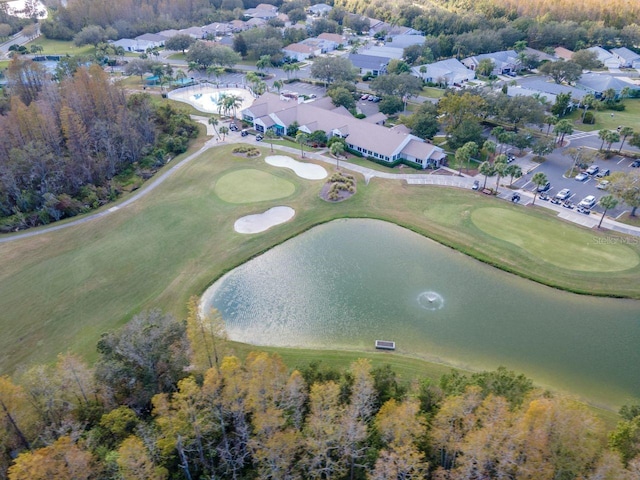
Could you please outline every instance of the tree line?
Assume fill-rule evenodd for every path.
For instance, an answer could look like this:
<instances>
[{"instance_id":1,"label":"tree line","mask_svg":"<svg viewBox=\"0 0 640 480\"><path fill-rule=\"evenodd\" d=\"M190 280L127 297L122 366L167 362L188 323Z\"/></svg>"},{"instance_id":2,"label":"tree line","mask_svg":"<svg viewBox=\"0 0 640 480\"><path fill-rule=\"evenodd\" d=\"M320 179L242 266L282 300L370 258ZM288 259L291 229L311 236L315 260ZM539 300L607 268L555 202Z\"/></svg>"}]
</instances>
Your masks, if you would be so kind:
<instances>
[{"instance_id":1,"label":"tree line","mask_svg":"<svg viewBox=\"0 0 640 480\"><path fill-rule=\"evenodd\" d=\"M200 316L195 298L184 322L158 311L142 312L119 331L104 334L98 344L99 357L93 368L73 354L60 355L55 364L34 366L18 372L14 379L0 376L0 478L9 480L70 479L187 479L210 478L245 479L414 479L453 480L491 478L532 479L601 479L632 480L640 474L640 406L624 406L618 428L607 434L602 424L581 404L535 388L528 378L503 369L466 375L453 371L437 381L426 379L405 383L387 366L373 368L369 360L358 359L344 372L316 362L290 369L278 355L255 351L242 359L234 355L219 315Z\"/></svg>"},{"instance_id":2,"label":"tree line","mask_svg":"<svg viewBox=\"0 0 640 480\"><path fill-rule=\"evenodd\" d=\"M9 94L0 111L0 200L0 230L11 231L48 223L85 212L115 199L122 191L122 184L132 181L142 181L173 156L186 150L189 139L197 135L197 126L188 116L167 105L155 105L148 95L138 94L126 97L122 88L113 84L99 66L81 67L74 74L57 82L53 81L42 66L36 62L15 58L10 65L7 74Z\"/></svg>"}]
</instances>

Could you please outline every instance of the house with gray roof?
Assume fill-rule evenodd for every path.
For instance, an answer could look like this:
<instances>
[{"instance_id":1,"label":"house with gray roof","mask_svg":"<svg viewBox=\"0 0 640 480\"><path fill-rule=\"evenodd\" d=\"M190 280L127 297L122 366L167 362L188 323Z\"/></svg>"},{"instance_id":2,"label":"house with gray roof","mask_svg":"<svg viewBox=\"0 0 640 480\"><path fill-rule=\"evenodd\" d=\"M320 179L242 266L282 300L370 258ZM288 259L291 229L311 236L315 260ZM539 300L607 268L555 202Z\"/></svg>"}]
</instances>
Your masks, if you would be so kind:
<instances>
[{"instance_id":1,"label":"house with gray roof","mask_svg":"<svg viewBox=\"0 0 640 480\"><path fill-rule=\"evenodd\" d=\"M496 75L513 73L517 72L520 67L520 62L518 58L518 54L513 50L507 50L505 51L501 51L473 56L463 59L461 62L468 68L475 71L480 62L485 59L489 59L494 63L494 68L492 74Z\"/></svg>"},{"instance_id":2,"label":"house with gray roof","mask_svg":"<svg viewBox=\"0 0 640 480\"><path fill-rule=\"evenodd\" d=\"M584 73L576 83L576 87L583 89L592 94L597 98L601 97L606 90L613 89L619 96L623 88L629 88L633 90L639 90L639 86L625 81L615 76L593 73Z\"/></svg>"},{"instance_id":3,"label":"house with gray roof","mask_svg":"<svg viewBox=\"0 0 640 480\"><path fill-rule=\"evenodd\" d=\"M562 93L567 93L571 95L571 99L580 101L588 92L582 89L566 85L558 84L546 77L534 76L521 78L517 80L518 86L520 90L514 89L510 94L511 87L508 92L508 95L512 96L520 94L525 95L532 96L536 94L546 97L548 101L554 103L557 96Z\"/></svg>"},{"instance_id":4,"label":"house with gray roof","mask_svg":"<svg viewBox=\"0 0 640 480\"><path fill-rule=\"evenodd\" d=\"M318 3L307 8L307 12L312 15L320 17L321 16L326 16L333 8L333 7L324 3Z\"/></svg>"},{"instance_id":5,"label":"house with gray roof","mask_svg":"<svg viewBox=\"0 0 640 480\"><path fill-rule=\"evenodd\" d=\"M382 57L359 54L349 54L348 58L359 71L361 75L369 74L376 76L386 73L386 69L390 60L392 60L388 57Z\"/></svg>"},{"instance_id":6,"label":"house with gray roof","mask_svg":"<svg viewBox=\"0 0 640 480\"><path fill-rule=\"evenodd\" d=\"M335 44L334 48L338 48L347 44L348 43L347 38L339 34L331 33L326 33L326 32L317 36L317 38L326 41L331 42Z\"/></svg>"},{"instance_id":7,"label":"house with gray roof","mask_svg":"<svg viewBox=\"0 0 640 480\"><path fill-rule=\"evenodd\" d=\"M249 8L244 11L244 16L251 18L259 18L264 20L268 20L274 18L278 15L276 6L271 5L270 8L259 8L266 4L261 4L254 8Z\"/></svg>"},{"instance_id":8,"label":"house with gray roof","mask_svg":"<svg viewBox=\"0 0 640 480\"><path fill-rule=\"evenodd\" d=\"M475 79L475 72L467 68L459 60L452 58L433 63L416 66L411 68L411 73L426 82L430 82L440 84L445 84L449 86L455 85L459 86L468 81Z\"/></svg>"},{"instance_id":9,"label":"house with gray roof","mask_svg":"<svg viewBox=\"0 0 640 480\"><path fill-rule=\"evenodd\" d=\"M620 68L620 61L611 53L603 48L598 46L587 48L587 50L595 53L599 61L603 63L605 67L610 68Z\"/></svg>"},{"instance_id":10,"label":"house with gray roof","mask_svg":"<svg viewBox=\"0 0 640 480\"><path fill-rule=\"evenodd\" d=\"M616 48L611 50L611 54L620 62L620 67L631 68L640 68L640 55L636 53L625 47L620 48Z\"/></svg>"},{"instance_id":11,"label":"house with gray roof","mask_svg":"<svg viewBox=\"0 0 640 480\"><path fill-rule=\"evenodd\" d=\"M366 55L373 56L395 59L399 60L403 58L403 49L395 48L391 47L387 45L381 46L371 46L367 48L361 49L360 48L359 52Z\"/></svg>"},{"instance_id":12,"label":"house with gray roof","mask_svg":"<svg viewBox=\"0 0 640 480\"><path fill-rule=\"evenodd\" d=\"M182 29L178 32L181 34L188 35L195 39L202 39L205 37L205 33L202 28L203 27L194 26L188 28Z\"/></svg>"},{"instance_id":13,"label":"house with gray roof","mask_svg":"<svg viewBox=\"0 0 640 480\"><path fill-rule=\"evenodd\" d=\"M145 51L145 49L140 47L139 43L136 39L131 39L124 38L109 43L115 47L121 47L127 52L138 52Z\"/></svg>"},{"instance_id":14,"label":"house with gray roof","mask_svg":"<svg viewBox=\"0 0 640 480\"><path fill-rule=\"evenodd\" d=\"M425 41L426 37L422 35L418 34L402 34L391 37L387 41L386 46L394 48L403 49L410 46L417 45L423 45Z\"/></svg>"},{"instance_id":15,"label":"house with gray roof","mask_svg":"<svg viewBox=\"0 0 640 480\"><path fill-rule=\"evenodd\" d=\"M446 157L443 150L405 131L386 128L377 124L363 121L355 118L345 109L330 109L330 104L319 102L300 102L268 93L255 100L253 105L241 112L244 121L253 125L256 130L263 132L270 128L282 136L291 124L297 123L299 131L310 133L317 130L322 130L330 137L335 136L343 138L348 148L367 157L391 164L404 161L418 165L422 168L439 167Z\"/></svg>"}]
</instances>

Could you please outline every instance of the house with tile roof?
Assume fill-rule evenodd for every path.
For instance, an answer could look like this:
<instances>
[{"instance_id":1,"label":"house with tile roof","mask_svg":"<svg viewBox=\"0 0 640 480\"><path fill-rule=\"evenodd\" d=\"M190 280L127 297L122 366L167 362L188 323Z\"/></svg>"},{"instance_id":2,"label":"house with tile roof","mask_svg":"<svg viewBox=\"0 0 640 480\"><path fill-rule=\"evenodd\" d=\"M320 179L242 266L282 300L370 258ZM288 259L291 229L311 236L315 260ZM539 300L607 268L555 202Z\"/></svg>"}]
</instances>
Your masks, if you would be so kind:
<instances>
[{"instance_id":1,"label":"house with tile roof","mask_svg":"<svg viewBox=\"0 0 640 480\"><path fill-rule=\"evenodd\" d=\"M347 45L348 41L345 37L339 34L331 33L326 33L326 32L317 36L317 38L323 40L334 43L336 48Z\"/></svg>"},{"instance_id":2,"label":"house with tile roof","mask_svg":"<svg viewBox=\"0 0 640 480\"><path fill-rule=\"evenodd\" d=\"M362 155L390 165L396 164L402 161L424 168L433 167L438 168L444 161L446 156L443 150L403 130L390 129L377 124L363 121L355 118L343 107L335 108L330 102L323 99L317 102L302 102L273 94L266 93L254 101L252 105L241 112L243 120L261 132L271 129L278 135L283 135L294 122L298 125L298 130L308 134L320 129L329 137L335 136L343 138L349 149Z\"/></svg>"},{"instance_id":3,"label":"house with tile roof","mask_svg":"<svg viewBox=\"0 0 640 480\"><path fill-rule=\"evenodd\" d=\"M557 58L564 60L571 60L572 57L574 52L570 50L563 47L557 47L554 49L554 53Z\"/></svg>"},{"instance_id":4,"label":"house with tile roof","mask_svg":"<svg viewBox=\"0 0 640 480\"><path fill-rule=\"evenodd\" d=\"M620 66L626 68L640 68L640 55L636 53L625 47L620 48L616 48L611 50L611 54L620 62Z\"/></svg>"},{"instance_id":5,"label":"house with tile roof","mask_svg":"<svg viewBox=\"0 0 640 480\"><path fill-rule=\"evenodd\" d=\"M311 57L320 55L322 52L320 46L316 45L312 45L300 43L293 43L283 48L282 51L285 56L299 61L305 60Z\"/></svg>"}]
</instances>

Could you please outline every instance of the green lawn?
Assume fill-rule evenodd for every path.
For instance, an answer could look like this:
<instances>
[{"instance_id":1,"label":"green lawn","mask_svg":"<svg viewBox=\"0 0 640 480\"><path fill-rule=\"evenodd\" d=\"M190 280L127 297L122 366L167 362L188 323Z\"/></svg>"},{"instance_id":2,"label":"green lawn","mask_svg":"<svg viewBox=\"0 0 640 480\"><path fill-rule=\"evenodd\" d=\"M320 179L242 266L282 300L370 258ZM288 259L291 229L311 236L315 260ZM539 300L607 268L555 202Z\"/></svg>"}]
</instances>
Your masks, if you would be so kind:
<instances>
[{"instance_id":1,"label":"green lawn","mask_svg":"<svg viewBox=\"0 0 640 480\"><path fill-rule=\"evenodd\" d=\"M75 46L72 41L65 41L48 39L41 36L26 45L28 49L32 45L39 45L43 47L43 51L42 54L77 55L90 55L95 52L95 48L91 45L87 45L80 47Z\"/></svg>"},{"instance_id":2,"label":"green lawn","mask_svg":"<svg viewBox=\"0 0 640 480\"><path fill-rule=\"evenodd\" d=\"M183 318L189 296L200 294L214 281L230 269L309 228L332 219L346 217L366 217L392 221L490 263L544 283L577 291L640 298L640 266L617 272L595 272L563 267L541 261L519 246L484 233L471 219L474 209L498 206L522 224L538 221L549 221L548 231L529 233L537 236L554 234L551 224L574 235L586 230L551 219L553 214L543 209L513 205L470 191L437 187L409 186L403 182L374 179L367 185L359 178L358 193L347 201L334 204L319 199L320 183L300 179L290 170L268 166L263 159L270 152L267 145L261 146L263 157L247 159L231 154L232 145L212 149L179 170L149 195L113 214L70 228L0 245L0 312L0 374L10 372L23 363L51 361L59 351L69 349L95 359L95 345L101 333L119 327L142 309L161 308ZM296 210L296 216L291 221L257 235L241 235L234 232L233 224L239 217L282 204L282 200L235 204L221 200L217 194L219 181L233 179L228 188L239 185L238 170L261 171L266 176L275 176L295 186L295 191L287 197L286 204ZM623 246L639 254L640 245ZM592 238L605 234L587 231Z\"/></svg>"},{"instance_id":3,"label":"green lawn","mask_svg":"<svg viewBox=\"0 0 640 480\"><path fill-rule=\"evenodd\" d=\"M291 195L295 192L295 185L287 180L278 177L273 174L254 169L240 169L231 172L223 176L216 182L215 189L215 193L223 200L229 203L241 204L252 203L285 198Z\"/></svg>"},{"instance_id":4,"label":"green lawn","mask_svg":"<svg viewBox=\"0 0 640 480\"><path fill-rule=\"evenodd\" d=\"M573 121L575 129L586 131L591 131L605 129L613 130L622 125L632 127L636 132L640 132L640 99L632 99L628 98L623 100L625 107L625 111L615 111L609 110L595 111L592 109L588 110L595 114L595 124L591 125L583 124L581 120L584 110L580 109L573 112L567 117Z\"/></svg>"},{"instance_id":5,"label":"green lawn","mask_svg":"<svg viewBox=\"0 0 640 480\"><path fill-rule=\"evenodd\" d=\"M173 60L186 60L186 55L187 54L180 52L169 55L167 58Z\"/></svg>"},{"instance_id":6,"label":"green lawn","mask_svg":"<svg viewBox=\"0 0 640 480\"><path fill-rule=\"evenodd\" d=\"M431 87L423 87L421 92L418 94L421 96L429 98L440 98L444 96L445 92L445 90L439 88Z\"/></svg>"},{"instance_id":7,"label":"green lawn","mask_svg":"<svg viewBox=\"0 0 640 480\"><path fill-rule=\"evenodd\" d=\"M576 229L565 223L560 224L552 219L528 218L513 210L492 207L473 210L472 222L485 233L493 237L503 240L519 247L525 252L557 267L581 271L604 272L622 271L637 266L640 259L635 251L625 246L609 244L596 244L588 231Z\"/></svg>"}]
</instances>

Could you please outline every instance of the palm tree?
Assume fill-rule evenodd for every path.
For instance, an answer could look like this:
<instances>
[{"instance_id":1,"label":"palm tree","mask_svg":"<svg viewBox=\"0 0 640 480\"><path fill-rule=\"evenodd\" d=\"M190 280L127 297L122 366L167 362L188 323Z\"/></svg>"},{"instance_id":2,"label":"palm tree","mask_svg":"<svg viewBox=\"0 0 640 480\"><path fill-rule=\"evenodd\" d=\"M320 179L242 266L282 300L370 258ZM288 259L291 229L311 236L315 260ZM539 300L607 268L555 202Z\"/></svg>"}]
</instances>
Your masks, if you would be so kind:
<instances>
[{"instance_id":1,"label":"palm tree","mask_svg":"<svg viewBox=\"0 0 640 480\"><path fill-rule=\"evenodd\" d=\"M304 159L304 151L303 147L308 138L308 136L305 132L298 131L295 138L296 142L300 144L301 150L301 155Z\"/></svg>"},{"instance_id":2,"label":"palm tree","mask_svg":"<svg viewBox=\"0 0 640 480\"><path fill-rule=\"evenodd\" d=\"M486 161L480 165L479 170L480 173L485 176L483 187L483 189L486 188L486 185L488 177L491 177L495 175L495 170L494 166L490 162Z\"/></svg>"},{"instance_id":3,"label":"palm tree","mask_svg":"<svg viewBox=\"0 0 640 480\"><path fill-rule=\"evenodd\" d=\"M507 169L505 171L505 175L509 175L510 177L510 186L513 184L514 178L519 178L523 175L522 168L518 165L514 163L515 164L508 165Z\"/></svg>"},{"instance_id":4,"label":"palm tree","mask_svg":"<svg viewBox=\"0 0 640 480\"><path fill-rule=\"evenodd\" d=\"M281 81L277 80L276 79L273 83L273 86L277 91L279 94L282 87L283 87L283 83Z\"/></svg>"},{"instance_id":5,"label":"palm tree","mask_svg":"<svg viewBox=\"0 0 640 480\"><path fill-rule=\"evenodd\" d=\"M587 110L595 104L596 100L595 96L592 94L586 94L581 101L582 107L583 105L584 110L581 121L584 123L584 121L586 114Z\"/></svg>"},{"instance_id":6,"label":"palm tree","mask_svg":"<svg viewBox=\"0 0 640 480\"><path fill-rule=\"evenodd\" d=\"M264 134L264 138L268 140L270 144L271 150L272 153L273 151L273 141L278 137L273 129L267 129Z\"/></svg>"},{"instance_id":7,"label":"palm tree","mask_svg":"<svg viewBox=\"0 0 640 480\"><path fill-rule=\"evenodd\" d=\"M625 142L626 138L632 135L633 135L634 131L632 127L629 127L625 126L620 129L620 134L622 138L622 142L618 151L618 153L621 153L621 151Z\"/></svg>"},{"instance_id":8,"label":"palm tree","mask_svg":"<svg viewBox=\"0 0 640 480\"><path fill-rule=\"evenodd\" d=\"M259 70L263 70L266 72L272 65L271 55L262 55L258 61L257 60L256 66Z\"/></svg>"},{"instance_id":9,"label":"palm tree","mask_svg":"<svg viewBox=\"0 0 640 480\"><path fill-rule=\"evenodd\" d=\"M217 137L218 136L219 136L217 129L218 128L216 128L219 123L219 121L216 117L212 116L208 119L208 124L212 126Z\"/></svg>"},{"instance_id":10,"label":"palm tree","mask_svg":"<svg viewBox=\"0 0 640 480\"><path fill-rule=\"evenodd\" d=\"M215 65L211 65L206 68L207 77L213 74L216 80L216 85L218 85L218 80L221 75L224 74L225 70L224 67L219 66Z\"/></svg>"},{"instance_id":11,"label":"palm tree","mask_svg":"<svg viewBox=\"0 0 640 480\"><path fill-rule=\"evenodd\" d=\"M570 120L566 119L563 119L558 121L555 127L554 131L556 135L560 135L558 143L562 145L566 134L573 134L573 126Z\"/></svg>"},{"instance_id":12,"label":"palm tree","mask_svg":"<svg viewBox=\"0 0 640 480\"><path fill-rule=\"evenodd\" d=\"M620 141L620 134L616 131L609 131L606 136L607 147L607 151L610 152L612 147L612 144L617 142Z\"/></svg>"},{"instance_id":13,"label":"palm tree","mask_svg":"<svg viewBox=\"0 0 640 480\"><path fill-rule=\"evenodd\" d=\"M221 126L219 130L223 137L222 141L223 140L224 141L226 136L229 132L229 128L225 126Z\"/></svg>"},{"instance_id":14,"label":"palm tree","mask_svg":"<svg viewBox=\"0 0 640 480\"><path fill-rule=\"evenodd\" d=\"M556 125L559 119L555 116L554 115L550 115L545 118L545 119L544 123L548 125L547 132L547 136L549 135L551 126Z\"/></svg>"},{"instance_id":15,"label":"palm tree","mask_svg":"<svg viewBox=\"0 0 640 480\"><path fill-rule=\"evenodd\" d=\"M487 154L487 160L489 160L495 153L497 149L497 147L496 143L490 140L486 140L483 144L482 150L483 149Z\"/></svg>"},{"instance_id":16,"label":"palm tree","mask_svg":"<svg viewBox=\"0 0 640 480\"><path fill-rule=\"evenodd\" d=\"M344 152L344 145L340 142L336 142L331 145L330 150L331 154L336 158L336 163L338 170L339 168L339 158Z\"/></svg>"},{"instance_id":17,"label":"palm tree","mask_svg":"<svg viewBox=\"0 0 640 480\"><path fill-rule=\"evenodd\" d=\"M505 155L500 155L495 159L494 166L494 170L497 177L496 186L496 192L499 187L499 182L502 177L506 175L506 170L508 166L507 159Z\"/></svg>"},{"instance_id":18,"label":"palm tree","mask_svg":"<svg viewBox=\"0 0 640 480\"><path fill-rule=\"evenodd\" d=\"M606 214L608 210L615 208L618 204L618 200L612 195L605 195L600 199L599 203L604 209L604 211L597 227L599 229Z\"/></svg>"},{"instance_id":19,"label":"palm tree","mask_svg":"<svg viewBox=\"0 0 640 480\"><path fill-rule=\"evenodd\" d=\"M548 181L547 175L541 172L535 173L532 179L532 183L537 187L534 191L534 198L532 204L535 205L535 201L538 193L538 188L546 184Z\"/></svg>"}]
</instances>

